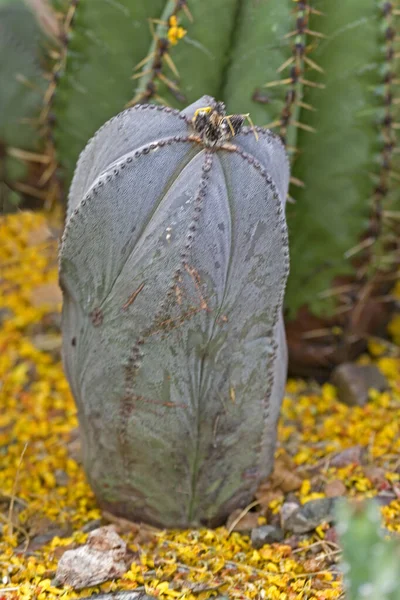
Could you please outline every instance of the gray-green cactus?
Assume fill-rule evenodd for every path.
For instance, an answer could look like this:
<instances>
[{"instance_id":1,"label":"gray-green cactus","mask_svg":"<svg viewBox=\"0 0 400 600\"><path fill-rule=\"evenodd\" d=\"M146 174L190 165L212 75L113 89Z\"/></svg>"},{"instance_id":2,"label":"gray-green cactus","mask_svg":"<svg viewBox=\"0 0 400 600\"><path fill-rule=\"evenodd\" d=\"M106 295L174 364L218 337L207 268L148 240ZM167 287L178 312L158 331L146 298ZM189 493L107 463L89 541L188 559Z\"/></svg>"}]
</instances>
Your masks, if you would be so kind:
<instances>
[{"instance_id":1,"label":"gray-green cactus","mask_svg":"<svg viewBox=\"0 0 400 600\"><path fill-rule=\"evenodd\" d=\"M77 405L83 436L85 469L101 506L119 515L160 525L182 527L221 523L232 510L249 502L260 480L266 477L272 468L277 422L286 376L286 345L281 311L288 269L288 244L284 211L289 177L288 161L281 141L267 130L242 126L242 116L226 117L222 105L205 96L182 112L164 107L136 105L106 123L88 144L79 160L70 191L67 220L60 252L60 281L63 291L63 349L65 368Z\"/></svg>"},{"instance_id":2,"label":"gray-green cactus","mask_svg":"<svg viewBox=\"0 0 400 600\"><path fill-rule=\"evenodd\" d=\"M55 142L68 184L79 153L96 128L131 101L165 103L180 108L206 92L224 101L229 113L249 112L257 125L270 124L285 140L292 159L292 186L290 194L297 202L288 206L288 221L291 238L292 266L286 305L289 340L294 366L306 373L326 370L365 347L365 334L382 323L387 292L399 252L396 230L400 200L397 167L396 39L398 12L397 0L390 2L355 0L259 0L169 0L98 2L81 1L72 3L74 13L66 32L65 58L51 107L57 118L54 130ZM172 15L188 33L174 46ZM146 17L154 19L154 39Z\"/></svg>"}]
</instances>

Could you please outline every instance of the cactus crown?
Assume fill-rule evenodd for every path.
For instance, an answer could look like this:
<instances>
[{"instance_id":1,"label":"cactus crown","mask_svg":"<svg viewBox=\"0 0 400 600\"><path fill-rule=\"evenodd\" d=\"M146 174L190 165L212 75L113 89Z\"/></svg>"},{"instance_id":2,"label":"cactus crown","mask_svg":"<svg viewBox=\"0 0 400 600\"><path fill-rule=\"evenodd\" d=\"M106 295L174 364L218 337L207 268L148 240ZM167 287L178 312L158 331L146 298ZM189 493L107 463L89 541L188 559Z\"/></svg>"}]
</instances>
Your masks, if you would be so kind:
<instances>
[{"instance_id":1,"label":"cactus crown","mask_svg":"<svg viewBox=\"0 0 400 600\"><path fill-rule=\"evenodd\" d=\"M246 117L249 121L253 128L256 139L259 137L250 118L249 114L242 114L226 115L226 110L224 102L218 101L212 106L201 107L196 110L192 119L193 126L200 135L203 142L206 146L210 147L218 145L219 146L241 132Z\"/></svg>"}]
</instances>

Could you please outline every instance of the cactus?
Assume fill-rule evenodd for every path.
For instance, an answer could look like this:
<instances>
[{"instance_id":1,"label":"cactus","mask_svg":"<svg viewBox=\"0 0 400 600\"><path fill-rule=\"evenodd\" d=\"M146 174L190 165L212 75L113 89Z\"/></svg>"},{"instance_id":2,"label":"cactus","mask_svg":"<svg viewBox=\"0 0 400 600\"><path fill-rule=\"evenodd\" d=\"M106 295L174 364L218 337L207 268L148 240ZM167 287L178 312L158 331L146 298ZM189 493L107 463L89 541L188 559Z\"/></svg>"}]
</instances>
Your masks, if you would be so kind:
<instances>
[{"instance_id":1,"label":"cactus","mask_svg":"<svg viewBox=\"0 0 400 600\"><path fill-rule=\"evenodd\" d=\"M116 2L76 0L68 11L62 67L58 70L56 94L50 99L56 147L68 184L80 150L100 124L131 102L166 103L178 108L206 93L224 101L229 113L249 112L257 125L270 125L282 137L292 158L292 183L290 194L296 201L288 206L288 222L291 239L292 267L286 302L287 326L292 365L297 372L321 374L342 360L347 360L365 347L366 333L378 330L388 314L386 297L399 256L397 228L400 199L396 153L396 103L395 50L398 12L396 2L329 0L310 1L254 0L178 0L142 2L123 0Z\"/></svg>"},{"instance_id":2,"label":"cactus","mask_svg":"<svg viewBox=\"0 0 400 600\"><path fill-rule=\"evenodd\" d=\"M17 184L28 175L28 164L26 158L34 156L24 151L37 150L39 146L38 133L33 121L38 118L42 105L42 100L46 85L43 76L43 70L40 60L41 31L31 11L20 1L0 1L0 199L0 210L7 210L19 203L21 191L28 189Z\"/></svg>"},{"instance_id":3,"label":"cactus","mask_svg":"<svg viewBox=\"0 0 400 600\"><path fill-rule=\"evenodd\" d=\"M155 105L137 105L107 122L90 141L79 160L71 188L60 255L60 283L63 290L63 351L66 373L76 402L83 434L85 471L102 507L122 516L163 526L179 527L220 524L234 508L243 507L250 501L260 480L268 476L272 466L277 422L286 376L286 344L281 310L288 269L288 247L284 210L289 178L288 159L278 138L262 128L243 127L242 115L226 116L223 105L205 96L182 112Z\"/></svg>"},{"instance_id":4,"label":"cactus","mask_svg":"<svg viewBox=\"0 0 400 600\"><path fill-rule=\"evenodd\" d=\"M380 525L381 518L379 509L375 502L371 501L360 505L353 505L343 501L338 507L338 530L343 548L342 566L347 594L347 600L400 600L400 577L399 573L400 555L400 541L395 539L385 540Z\"/></svg>"}]
</instances>

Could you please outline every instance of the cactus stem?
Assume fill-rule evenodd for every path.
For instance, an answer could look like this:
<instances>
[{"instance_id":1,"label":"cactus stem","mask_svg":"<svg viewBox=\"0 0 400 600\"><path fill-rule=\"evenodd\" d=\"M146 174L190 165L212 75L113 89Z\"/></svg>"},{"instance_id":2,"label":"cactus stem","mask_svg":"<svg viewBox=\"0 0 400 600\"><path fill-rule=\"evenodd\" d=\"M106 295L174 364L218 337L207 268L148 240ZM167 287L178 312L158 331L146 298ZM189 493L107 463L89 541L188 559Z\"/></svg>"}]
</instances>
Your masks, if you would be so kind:
<instances>
[{"instance_id":1,"label":"cactus stem","mask_svg":"<svg viewBox=\"0 0 400 600\"><path fill-rule=\"evenodd\" d=\"M272 87L284 85L289 86L279 120L274 122L271 126L280 128L280 135L284 143L287 144L287 139L289 127L293 126L310 132L315 130L299 122L298 117L298 108L302 107L308 110L314 110L308 105L302 106L302 86L323 87L322 85L303 78L306 64L310 69L323 73L323 69L306 55L309 50L306 45L307 37L324 37L323 35L309 29L308 24L309 16L311 13L318 14L320 13L311 7L308 1L296 1L296 6L295 13L296 17L295 30L285 35L286 39L296 36L292 48L292 56L285 61L276 71L280 73L290 66L290 77L280 80L269 82L264 87Z\"/></svg>"},{"instance_id":2,"label":"cactus stem","mask_svg":"<svg viewBox=\"0 0 400 600\"><path fill-rule=\"evenodd\" d=\"M162 56L165 60L167 64L173 72L175 76L179 78L179 73L171 57L164 46L168 45L168 41L164 38L158 38L153 26L154 22L166 25L166 23L157 19L149 19L149 21L153 38L157 43L160 52L162 52ZM143 67L152 59L154 59L153 62L157 59L157 52L152 50L149 55L142 60L135 66L134 71L135 71ZM142 76L151 73L152 70L151 68L142 72ZM139 76L135 76L131 78L134 79Z\"/></svg>"},{"instance_id":3,"label":"cactus stem","mask_svg":"<svg viewBox=\"0 0 400 600\"><path fill-rule=\"evenodd\" d=\"M59 22L59 39L60 45L59 50L51 52L54 61L53 70L48 74L49 84L45 92L43 99L43 108L39 120L42 127L42 134L45 141L45 151L48 157L49 166L43 173L38 184L47 186L45 193L45 210L50 210L61 196L61 187L57 177L58 164L52 132L53 122L53 117L51 110L57 87L59 76L65 68L67 57L68 40L79 0L71 0L66 14L57 13L57 18Z\"/></svg>"},{"instance_id":4,"label":"cactus stem","mask_svg":"<svg viewBox=\"0 0 400 600\"><path fill-rule=\"evenodd\" d=\"M186 30L179 26L177 18L180 11L184 11L189 20L193 20L186 1L182 0L175 0L172 11L167 7L168 14L162 19L149 19L149 24L153 39L153 46L149 54L141 61L136 65L135 70L147 65L150 60L152 61L150 68L146 69L139 74L135 74L131 79L143 79L133 99L126 104L126 107L130 107L139 102L148 101L154 98L166 105L167 103L161 96L157 94L157 79L164 83L170 92L174 94L178 98L183 99L179 86L164 75L162 71L165 62L177 78L179 78L179 73L169 53L170 47L177 44L180 39L186 34ZM158 23L160 35L155 31L153 23Z\"/></svg>"},{"instance_id":5,"label":"cactus stem","mask_svg":"<svg viewBox=\"0 0 400 600\"><path fill-rule=\"evenodd\" d=\"M395 254L390 240L388 241L384 228L383 207L391 190L391 181L400 181L400 174L393 170L393 157L397 144L397 138L396 131L400 125L394 121L394 113L393 108L395 104L393 96L393 85L395 81L392 75L395 57L394 44L396 34L393 24L394 11L392 2L386 2L381 9L385 27L384 36L385 43L383 49L385 69L383 77L383 85L384 89L383 98L384 116L380 121L380 131L383 142L380 157L380 168L377 181L372 198L372 208L368 232L369 236L357 246L344 255L350 257L362 250L367 250L363 263L364 268L361 267L364 279L368 276L368 264L378 270L383 264L383 257L378 255L380 250L377 246L378 242L385 246L389 253L389 264L395 264ZM395 248L399 245L395 243Z\"/></svg>"}]
</instances>

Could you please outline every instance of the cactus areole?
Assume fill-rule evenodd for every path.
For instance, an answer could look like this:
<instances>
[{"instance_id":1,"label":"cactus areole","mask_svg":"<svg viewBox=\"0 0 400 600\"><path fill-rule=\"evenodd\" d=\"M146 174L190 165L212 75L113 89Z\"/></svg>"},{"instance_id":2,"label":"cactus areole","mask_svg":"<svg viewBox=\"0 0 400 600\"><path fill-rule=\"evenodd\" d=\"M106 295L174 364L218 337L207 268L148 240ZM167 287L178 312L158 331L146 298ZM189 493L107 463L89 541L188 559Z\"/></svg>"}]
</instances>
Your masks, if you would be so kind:
<instances>
[{"instance_id":1,"label":"cactus areole","mask_svg":"<svg viewBox=\"0 0 400 600\"><path fill-rule=\"evenodd\" d=\"M137 105L107 122L90 141L80 156L71 187L66 222L60 253L60 280L64 297L62 324L64 366L77 406L82 436L85 471L101 507L119 516L164 527L213 526L220 525L232 511L249 503L260 481L269 475L273 461L277 421L285 384L287 361L282 306L288 271L288 246L285 209L289 175L288 160L280 140L268 130L244 126L245 115L226 115L223 105L207 95L181 112L163 106Z\"/></svg>"}]
</instances>

